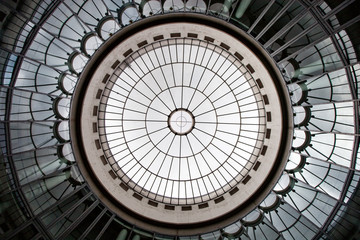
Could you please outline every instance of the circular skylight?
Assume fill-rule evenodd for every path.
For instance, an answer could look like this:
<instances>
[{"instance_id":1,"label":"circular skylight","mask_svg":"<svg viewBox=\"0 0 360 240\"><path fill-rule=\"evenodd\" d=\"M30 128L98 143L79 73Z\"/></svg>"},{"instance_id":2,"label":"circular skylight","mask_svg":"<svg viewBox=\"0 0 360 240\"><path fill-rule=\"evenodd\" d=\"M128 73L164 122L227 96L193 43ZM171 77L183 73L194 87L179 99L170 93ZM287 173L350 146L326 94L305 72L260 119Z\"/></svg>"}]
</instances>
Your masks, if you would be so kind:
<instances>
[{"instance_id":1,"label":"circular skylight","mask_svg":"<svg viewBox=\"0 0 360 240\"><path fill-rule=\"evenodd\" d=\"M248 213L267 196L281 174L289 152L292 131L288 131L292 118L287 117L290 110L285 88L279 80L280 74L259 49L255 48L248 38L239 32L233 32L237 37L215 28L199 24L181 23L174 21L143 29L144 22L134 23L128 28L109 38L95 54L82 73L74 93L71 116L73 143L78 146L76 156L88 182L109 208L129 221L164 233L185 235L208 231L214 227L210 223L219 222L225 226ZM136 216L146 220L137 223Z\"/></svg>"},{"instance_id":2,"label":"circular skylight","mask_svg":"<svg viewBox=\"0 0 360 240\"><path fill-rule=\"evenodd\" d=\"M208 1L199 0L149 1L94 1L82 0L60 1L16 1L2 1L0 12L1 38L1 170L2 182L0 239L173 239L354 239L358 234L360 161L359 148L359 78L360 74L358 30L360 1ZM108 145L109 127L105 126L108 97L119 74L130 66L141 76L155 69L140 70L133 65L139 56L146 57L146 48L163 49L192 45L201 42L237 57L245 69L245 74L257 87L250 90L255 94L258 87L263 109L259 109L260 119L264 119L265 137L259 136L260 153L245 177L228 191L221 192L217 190L198 197L157 197L153 189L136 181L135 175L123 174ZM196 112L184 107L180 108L171 107L163 118L164 128L171 137L188 140L201 127ZM199 155L215 143L215 138L203 144L194 155ZM152 121L146 118L141 120L144 128L153 130ZM176 59L182 52L167 62L172 65L191 62ZM161 141L147 132L149 145ZM175 91L178 86L188 87L185 83L163 88ZM183 150L176 158L190 159ZM142 102L155 109L154 101ZM129 81L131 88L144 89ZM214 128L210 135L216 136L218 130ZM240 111L240 121L244 119L244 111ZM163 100L162 91L155 94ZM121 123L127 130L132 125Z\"/></svg>"},{"instance_id":3,"label":"circular skylight","mask_svg":"<svg viewBox=\"0 0 360 240\"><path fill-rule=\"evenodd\" d=\"M125 183L132 182L138 193L157 201L176 204L183 200L191 199L193 203L204 202L203 196L207 196L206 200L218 197L243 180L253 166L260 152L263 142L265 130L265 119L264 104L258 87L254 79L240 60L223 48L209 42L187 38L178 38L174 40L163 40L144 46L126 58L117 68L107 85L101 100L100 108L105 110L104 117L99 118L100 134L105 134L103 145L108 152L107 159L112 162L114 171Z\"/></svg>"}]
</instances>

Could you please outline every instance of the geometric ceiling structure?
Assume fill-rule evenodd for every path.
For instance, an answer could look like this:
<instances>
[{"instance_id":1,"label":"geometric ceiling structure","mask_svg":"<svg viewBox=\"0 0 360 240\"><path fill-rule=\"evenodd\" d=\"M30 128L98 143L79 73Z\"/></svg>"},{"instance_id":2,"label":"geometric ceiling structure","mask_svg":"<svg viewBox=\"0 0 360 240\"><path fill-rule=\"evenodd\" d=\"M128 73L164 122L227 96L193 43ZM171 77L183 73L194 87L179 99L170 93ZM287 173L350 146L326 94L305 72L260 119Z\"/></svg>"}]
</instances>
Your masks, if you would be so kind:
<instances>
[{"instance_id":1,"label":"geometric ceiling structure","mask_svg":"<svg viewBox=\"0 0 360 240\"><path fill-rule=\"evenodd\" d=\"M359 127L360 30L359 1L313 0L224 0L178 0L168 1L146 0L124 1L102 0L30 0L18 1L0 1L0 150L0 239L182 239L357 239L360 235L360 178Z\"/></svg>"}]
</instances>

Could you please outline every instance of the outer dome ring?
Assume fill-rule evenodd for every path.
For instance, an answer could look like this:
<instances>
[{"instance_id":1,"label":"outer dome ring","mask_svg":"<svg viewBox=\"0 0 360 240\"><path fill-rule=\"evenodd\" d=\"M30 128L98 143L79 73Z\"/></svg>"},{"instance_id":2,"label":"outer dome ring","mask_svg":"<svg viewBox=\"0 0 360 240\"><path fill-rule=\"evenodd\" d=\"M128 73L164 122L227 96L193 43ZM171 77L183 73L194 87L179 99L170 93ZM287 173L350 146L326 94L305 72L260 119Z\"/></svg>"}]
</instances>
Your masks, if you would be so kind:
<instances>
[{"instance_id":1,"label":"outer dome ring","mask_svg":"<svg viewBox=\"0 0 360 240\"><path fill-rule=\"evenodd\" d=\"M287 94L286 88L282 80L281 75L275 65L262 48L252 39L235 27L218 19L200 15L187 13L188 14L165 15L148 18L133 24L119 32L106 42L94 55L93 60L90 61L81 75L74 94L71 108L70 121L71 136L73 145L74 153L80 168L87 182L91 188L110 209L124 219L146 229L151 229L157 232L168 234L188 235L211 231L213 229L225 226L241 218L249 212L263 200L275 184L281 174L288 157L290 149L292 136L292 117L289 98ZM84 101L83 97L87 91L87 87L96 68L107 54L116 46L127 39L134 34L146 28L174 22L181 22L201 24L214 27L236 38L243 43L262 60L263 64L274 81L277 93L280 99L280 107L282 114L282 132L280 132L280 147L276 151L276 157L272 168L265 180L266 184L261 186L245 201L231 210L215 217L211 217L207 220L185 223L186 222L177 223L165 221L158 219L149 219L145 214L141 214L132 210L125 205L121 203L109 193L94 172L87 159L85 143L83 141L83 126L80 120L82 112L92 112L93 109L83 107ZM221 205L213 205L214 209Z\"/></svg>"}]
</instances>

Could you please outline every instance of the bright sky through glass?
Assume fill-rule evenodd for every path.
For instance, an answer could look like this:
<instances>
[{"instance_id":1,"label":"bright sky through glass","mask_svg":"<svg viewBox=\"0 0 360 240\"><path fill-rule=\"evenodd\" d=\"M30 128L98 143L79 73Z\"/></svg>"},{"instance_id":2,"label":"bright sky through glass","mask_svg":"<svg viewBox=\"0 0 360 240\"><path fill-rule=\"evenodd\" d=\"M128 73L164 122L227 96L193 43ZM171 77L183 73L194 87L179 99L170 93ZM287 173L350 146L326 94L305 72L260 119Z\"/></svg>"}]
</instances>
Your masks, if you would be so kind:
<instances>
[{"instance_id":1,"label":"bright sky through glass","mask_svg":"<svg viewBox=\"0 0 360 240\"><path fill-rule=\"evenodd\" d=\"M105 128L108 147L114 162L113 170L125 181L134 183L141 194L159 201L169 202L173 199L191 199L201 203L203 195L214 198L226 192L244 178L257 158L264 138L265 120L263 103L257 85L241 62L224 49L205 41L181 38L174 40L165 40L151 44L134 53L118 67L107 86L110 90L105 93L102 100L105 111L105 119L99 119L99 126Z\"/></svg>"}]
</instances>

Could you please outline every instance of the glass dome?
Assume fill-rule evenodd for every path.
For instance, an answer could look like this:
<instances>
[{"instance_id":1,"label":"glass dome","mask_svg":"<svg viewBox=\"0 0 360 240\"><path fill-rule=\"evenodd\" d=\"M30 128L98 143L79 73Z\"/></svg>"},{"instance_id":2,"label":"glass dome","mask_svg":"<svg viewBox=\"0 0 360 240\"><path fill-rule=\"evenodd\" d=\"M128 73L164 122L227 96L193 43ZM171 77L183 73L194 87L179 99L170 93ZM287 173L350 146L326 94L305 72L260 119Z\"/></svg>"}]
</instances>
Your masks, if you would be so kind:
<instances>
[{"instance_id":1,"label":"glass dome","mask_svg":"<svg viewBox=\"0 0 360 240\"><path fill-rule=\"evenodd\" d=\"M206 42L178 37L172 45L166 39L146 47L145 54L140 55L141 49L130 56L125 66L119 64L116 82L110 81L106 87L109 91L104 93L100 102L104 104L104 118L99 118L99 129L103 128L107 147L111 152L109 158L113 158L122 174L132 180L143 189L150 191L157 196L174 201L174 198L183 199L196 198L201 202L204 195L210 195L213 191L232 186L231 182L245 177L252 164L260 153L258 144L265 138L265 114L259 111L264 108L262 101L258 103L254 91L260 95L254 79L246 79L245 67L234 63L235 56L229 59L229 54L221 49ZM199 61L194 52L201 52L210 57L205 61ZM179 58L171 60L165 58L164 52ZM127 96L122 93L126 87L132 87ZM130 161L125 157L130 153L135 156ZM247 92L239 98L235 96L242 91ZM248 113L248 116L240 116L240 112L244 114ZM155 63L149 59L157 59ZM172 182L164 182L169 178ZM136 71L140 76L134 75ZM224 81L225 76L229 82ZM149 57L148 61L143 59Z\"/></svg>"},{"instance_id":2,"label":"glass dome","mask_svg":"<svg viewBox=\"0 0 360 240\"><path fill-rule=\"evenodd\" d=\"M1 156L0 235L2 239L249 239L357 239L360 234L359 180L360 176L359 133L359 22L359 1L307 0L296 1L276 0L268 1L254 0L144 1L78 0L51 1L39 0L0 2L1 134ZM164 230L175 215L178 220L171 231ZM277 163L276 153L282 149L285 161ZM281 142L282 131L292 137L285 144ZM291 114L280 111L283 105L289 106ZM257 195L252 204L244 205L252 195ZM271 174L272 180L266 186L262 184ZM287 93L277 99L282 94L279 86L283 86ZM188 218L188 225L183 223L184 215ZM152 227L160 222L166 227ZM280 73L278 78L267 71ZM262 54L268 59L261 64ZM80 113L89 117L76 118ZM81 161L83 155L88 161Z\"/></svg>"},{"instance_id":3,"label":"glass dome","mask_svg":"<svg viewBox=\"0 0 360 240\"><path fill-rule=\"evenodd\" d=\"M279 178L289 155L293 130L290 99L280 73L250 42L245 46L246 36L236 36L225 32L230 24L215 28L199 24L197 15L189 14L178 19L170 15L163 15L153 19L139 21L117 33L99 48L82 72L72 99L70 118L70 132L75 158L86 181L109 208L130 222L140 218L147 220L138 221L137 226L168 234L189 235L214 230L213 222L220 226L225 226L244 216L264 199ZM149 28L143 28L149 23L153 25ZM128 31L135 32L128 37Z\"/></svg>"}]
</instances>

